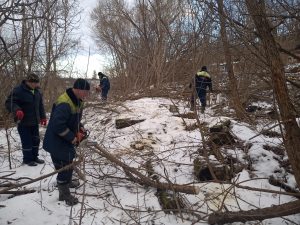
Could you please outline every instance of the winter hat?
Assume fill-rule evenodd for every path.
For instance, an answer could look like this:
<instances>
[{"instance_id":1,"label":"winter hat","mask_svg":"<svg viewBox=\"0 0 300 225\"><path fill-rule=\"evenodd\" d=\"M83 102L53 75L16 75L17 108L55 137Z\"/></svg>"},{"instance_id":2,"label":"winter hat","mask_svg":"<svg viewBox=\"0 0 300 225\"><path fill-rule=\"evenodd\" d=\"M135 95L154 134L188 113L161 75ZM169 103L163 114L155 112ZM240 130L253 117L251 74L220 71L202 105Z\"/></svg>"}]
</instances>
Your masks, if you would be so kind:
<instances>
[{"instance_id":1,"label":"winter hat","mask_svg":"<svg viewBox=\"0 0 300 225\"><path fill-rule=\"evenodd\" d=\"M31 73L27 75L26 80L30 82L37 83L39 83L39 79L38 75L34 74L35 73Z\"/></svg>"},{"instance_id":2,"label":"winter hat","mask_svg":"<svg viewBox=\"0 0 300 225\"><path fill-rule=\"evenodd\" d=\"M74 83L73 88L75 89L86 90L90 90L90 85L87 80L80 78L78 78Z\"/></svg>"},{"instance_id":3,"label":"winter hat","mask_svg":"<svg viewBox=\"0 0 300 225\"><path fill-rule=\"evenodd\" d=\"M98 76L101 77L104 75L102 72L98 72Z\"/></svg>"},{"instance_id":4,"label":"winter hat","mask_svg":"<svg viewBox=\"0 0 300 225\"><path fill-rule=\"evenodd\" d=\"M201 71L207 71L207 67L206 66L202 66Z\"/></svg>"}]
</instances>

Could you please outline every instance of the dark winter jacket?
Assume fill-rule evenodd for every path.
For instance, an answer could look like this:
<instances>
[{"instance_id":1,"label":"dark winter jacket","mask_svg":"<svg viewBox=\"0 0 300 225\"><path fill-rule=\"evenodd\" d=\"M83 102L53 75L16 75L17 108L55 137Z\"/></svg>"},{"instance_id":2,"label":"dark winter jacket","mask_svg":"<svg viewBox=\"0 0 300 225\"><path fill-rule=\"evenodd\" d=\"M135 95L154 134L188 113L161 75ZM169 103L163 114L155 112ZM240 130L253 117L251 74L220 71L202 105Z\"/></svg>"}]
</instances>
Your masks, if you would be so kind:
<instances>
[{"instance_id":1,"label":"dark winter jacket","mask_svg":"<svg viewBox=\"0 0 300 225\"><path fill-rule=\"evenodd\" d=\"M74 94L72 88L66 90L66 92L59 97L56 102L53 106L48 126L44 137L43 148L55 157L59 159L68 161L72 160L75 156L75 150L74 146L72 142L75 137L81 126L80 122L82 115L82 111L83 105L82 101L77 98Z\"/></svg>"},{"instance_id":2,"label":"dark winter jacket","mask_svg":"<svg viewBox=\"0 0 300 225\"><path fill-rule=\"evenodd\" d=\"M109 79L106 75L102 74L104 75L101 75L100 79L100 83L99 87L100 86L102 90L107 90L107 92L110 88L110 83Z\"/></svg>"},{"instance_id":3,"label":"dark winter jacket","mask_svg":"<svg viewBox=\"0 0 300 225\"><path fill-rule=\"evenodd\" d=\"M6 108L9 112L13 113L14 117L17 110L22 110L24 114L24 118L20 121L20 125L27 126L34 126L39 124L40 120L46 118L43 102L42 97L42 95L38 89L36 89L32 90L29 86L26 85L25 81L22 81L22 83L13 89L13 90L8 97L5 103ZM16 122L16 117L15 120Z\"/></svg>"},{"instance_id":4,"label":"dark winter jacket","mask_svg":"<svg viewBox=\"0 0 300 225\"><path fill-rule=\"evenodd\" d=\"M195 86L197 91L206 91L206 90L208 86L209 90L212 90L212 83L210 75L205 71L198 71L195 76Z\"/></svg>"}]
</instances>

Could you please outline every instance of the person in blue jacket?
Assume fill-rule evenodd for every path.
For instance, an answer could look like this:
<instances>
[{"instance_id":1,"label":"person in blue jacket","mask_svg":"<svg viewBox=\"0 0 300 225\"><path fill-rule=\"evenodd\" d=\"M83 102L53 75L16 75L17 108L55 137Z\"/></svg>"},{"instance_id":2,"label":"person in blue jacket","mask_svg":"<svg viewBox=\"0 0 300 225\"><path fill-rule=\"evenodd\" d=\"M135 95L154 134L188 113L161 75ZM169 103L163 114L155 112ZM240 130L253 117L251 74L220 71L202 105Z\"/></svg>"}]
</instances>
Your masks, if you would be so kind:
<instances>
[{"instance_id":1,"label":"person in blue jacket","mask_svg":"<svg viewBox=\"0 0 300 225\"><path fill-rule=\"evenodd\" d=\"M87 96L89 95L90 85L87 80L80 78L75 81L73 88L67 89L63 94L59 96L56 102L54 103L46 132L44 137L43 148L48 152L49 152L56 171L72 163L76 153L75 150L75 146L79 144L84 137L84 130L81 120L83 108L83 103ZM71 167L70 169L59 172L57 176L57 181L59 193L59 201L65 201L67 205L73 206L78 203L78 199L70 194L70 187L72 179L73 170Z\"/></svg>"},{"instance_id":2,"label":"person in blue jacket","mask_svg":"<svg viewBox=\"0 0 300 225\"><path fill-rule=\"evenodd\" d=\"M101 98L103 102L106 102L107 100L107 96L110 89L110 83L109 79L106 75L101 72L98 73L98 74L100 81L99 87L101 91Z\"/></svg>"},{"instance_id":3,"label":"person in blue jacket","mask_svg":"<svg viewBox=\"0 0 300 225\"><path fill-rule=\"evenodd\" d=\"M207 87L212 93L212 82L210 74L207 72L207 68L208 67L204 66L195 74L194 81L194 85L191 84L190 87L194 86L196 92L200 101L201 105L201 112L204 113L206 106L206 101ZM194 110L195 104L194 91L192 91L191 102L191 110Z\"/></svg>"},{"instance_id":4,"label":"person in blue jacket","mask_svg":"<svg viewBox=\"0 0 300 225\"><path fill-rule=\"evenodd\" d=\"M14 115L14 119L17 124L17 129L22 143L23 163L29 166L37 166L37 164L43 164L44 160L38 158L38 154L40 141L39 130L39 124L46 126L47 123L42 96L39 90L39 76L33 73L29 73L26 78L20 85L16 86L7 98L5 104L7 110Z\"/></svg>"}]
</instances>

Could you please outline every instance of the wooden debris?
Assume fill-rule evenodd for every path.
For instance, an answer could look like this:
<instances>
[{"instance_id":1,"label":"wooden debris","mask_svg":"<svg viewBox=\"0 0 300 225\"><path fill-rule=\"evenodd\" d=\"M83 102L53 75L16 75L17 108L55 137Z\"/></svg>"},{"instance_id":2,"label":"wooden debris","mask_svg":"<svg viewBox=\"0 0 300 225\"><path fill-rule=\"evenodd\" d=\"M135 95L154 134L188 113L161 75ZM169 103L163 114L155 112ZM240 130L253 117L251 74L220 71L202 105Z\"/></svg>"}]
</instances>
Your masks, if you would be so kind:
<instances>
[{"instance_id":1,"label":"wooden debris","mask_svg":"<svg viewBox=\"0 0 300 225\"><path fill-rule=\"evenodd\" d=\"M194 112L187 112L189 113L181 114L176 114L172 116L179 117L189 119L196 119L196 116Z\"/></svg>"},{"instance_id":2,"label":"wooden debris","mask_svg":"<svg viewBox=\"0 0 300 225\"><path fill-rule=\"evenodd\" d=\"M216 212L210 215L208 219L208 223L211 224L215 224L222 225L227 223L242 222L252 221L256 220L263 221L261 220L272 218L286 216L299 213L300 211L300 200L296 200L298 201L295 201L276 206L273 206L261 209L251 210L247 211L227 212Z\"/></svg>"},{"instance_id":3,"label":"wooden debris","mask_svg":"<svg viewBox=\"0 0 300 225\"><path fill-rule=\"evenodd\" d=\"M22 189L24 190L10 191L5 191L0 193L3 194L13 194L14 196L25 195L23 194L28 194L36 192L36 190L30 190Z\"/></svg>"},{"instance_id":4,"label":"wooden debris","mask_svg":"<svg viewBox=\"0 0 300 225\"><path fill-rule=\"evenodd\" d=\"M225 181L230 181L231 179L234 175L233 171L231 171L231 169L228 165L218 166L211 165L214 172L218 180ZM199 170L194 171L196 177L201 181L209 181L214 180L213 177L210 172L209 168L206 166L200 167L202 166L196 165L194 160L194 168L196 168Z\"/></svg>"},{"instance_id":5,"label":"wooden debris","mask_svg":"<svg viewBox=\"0 0 300 225\"><path fill-rule=\"evenodd\" d=\"M231 122L230 120L224 120L226 121L221 121L220 123L213 126L209 129L211 134L209 140L208 144L212 146L217 145L217 146L230 145L235 143L234 137L233 136L230 132L230 129L229 129Z\"/></svg>"},{"instance_id":6,"label":"wooden debris","mask_svg":"<svg viewBox=\"0 0 300 225\"><path fill-rule=\"evenodd\" d=\"M124 118L122 119L116 119L115 123L116 127L116 129L120 129L128 127L133 125L137 123L139 123L145 121L145 119L137 120L133 120L128 118Z\"/></svg>"},{"instance_id":7,"label":"wooden debris","mask_svg":"<svg viewBox=\"0 0 300 225\"><path fill-rule=\"evenodd\" d=\"M173 113L178 113L178 111L179 111L177 106L175 105L169 105L169 111Z\"/></svg>"},{"instance_id":8,"label":"wooden debris","mask_svg":"<svg viewBox=\"0 0 300 225\"><path fill-rule=\"evenodd\" d=\"M94 152L104 157L110 161L114 164L121 167L124 171L125 173L131 180L140 184L149 186L162 190L171 190L176 192L180 192L190 194L198 194L200 191L199 187L192 186L188 185L182 185L170 183L163 183L155 181L142 174L135 168L131 167L124 163L114 156L105 150L100 146L98 145L94 145L96 146L91 147Z\"/></svg>"},{"instance_id":9,"label":"wooden debris","mask_svg":"<svg viewBox=\"0 0 300 225\"><path fill-rule=\"evenodd\" d=\"M268 130L262 130L261 133L262 134L269 137L273 138L274 137L281 137L281 134L277 133L279 132Z\"/></svg>"},{"instance_id":10,"label":"wooden debris","mask_svg":"<svg viewBox=\"0 0 300 225\"><path fill-rule=\"evenodd\" d=\"M275 178L274 176L270 176L268 181L269 181L270 184L281 188L288 192L295 193L300 193L294 189L286 184L281 180Z\"/></svg>"},{"instance_id":11,"label":"wooden debris","mask_svg":"<svg viewBox=\"0 0 300 225\"><path fill-rule=\"evenodd\" d=\"M267 145L263 145L263 149L270 151L271 151L275 154L281 156L285 156L285 150L283 148L275 146L271 146L266 144Z\"/></svg>"}]
</instances>

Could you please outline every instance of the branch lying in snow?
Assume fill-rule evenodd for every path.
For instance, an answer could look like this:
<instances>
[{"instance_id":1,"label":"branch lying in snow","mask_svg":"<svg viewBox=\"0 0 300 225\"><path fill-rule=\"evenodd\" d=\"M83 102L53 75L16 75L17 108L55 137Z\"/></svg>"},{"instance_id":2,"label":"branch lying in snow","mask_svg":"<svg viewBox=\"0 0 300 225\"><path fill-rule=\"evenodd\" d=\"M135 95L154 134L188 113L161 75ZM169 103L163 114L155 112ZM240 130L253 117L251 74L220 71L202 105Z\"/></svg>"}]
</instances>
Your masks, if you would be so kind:
<instances>
[{"instance_id":1,"label":"branch lying in snow","mask_svg":"<svg viewBox=\"0 0 300 225\"><path fill-rule=\"evenodd\" d=\"M122 168L127 176L132 180L142 185L146 185L154 187L161 190L173 190L177 192L180 192L190 194L197 194L200 192L200 188L186 185L182 185L167 183L162 183L154 181L140 173L136 169L129 166L122 162L114 156L102 148L98 145L94 145L94 146L90 148L95 152L104 157L113 163Z\"/></svg>"},{"instance_id":2,"label":"branch lying in snow","mask_svg":"<svg viewBox=\"0 0 300 225\"><path fill-rule=\"evenodd\" d=\"M260 220L260 221L265 219L286 216L299 213L300 211L300 200L296 200L298 201L295 201L276 206L273 206L261 209L251 210L247 211L227 212L217 212L210 215L208 219L208 223L211 224L221 224L237 222L244 222L256 220Z\"/></svg>"},{"instance_id":3,"label":"branch lying in snow","mask_svg":"<svg viewBox=\"0 0 300 225\"><path fill-rule=\"evenodd\" d=\"M19 190L17 191L6 191L2 193L1 191L1 194L9 194L20 195L32 193L36 192L36 190Z\"/></svg>"},{"instance_id":4,"label":"branch lying in snow","mask_svg":"<svg viewBox=\"0 0 300 225\"><path fill-rule=\"evenodd\" d=\"M246 186L240 185L238 184L234 185L238 188L239 188L255 191L268 193L272 193L282 195L292 196L295 197L300 198L300 193L294 193L290 192L278 191L267 189L258 188Z\"/></svg>"},{"instance_id":5,"label":"branch lying in snow","mask_svg":"<svg viewBox=\"0 0 300 225\"><path fill-rule=\"evenodd\" d=\"M0 189L0 194L3 194L12 189L18 188L35 182L42 180L46 178L54 175L60 172L68 169L77 165L81 163L82 159L80 159L78 160L73 162L73 163L66 166L58 170L56 170L53 172L42 176L32 180L19 184L14 185L10 187L5 188L1 190Z\"/></svg>"},{"instance_id":6,"label":"branch lying in snow","mask_svg":"<svg viewBox=\"0 0 300 225\"><path fill-rule=\"evenodd\" d=\"M264 131L271 130L271 129L277 127L275 126L280 126L278 125L285 123L286 122L290 122L293 120L288 120L284 121L281 121L278 123L268 128L263 130L263 131L260 132L256 135L248 139L251 140L256 137L261 135Z\"/></svg>"}]
</instances>

